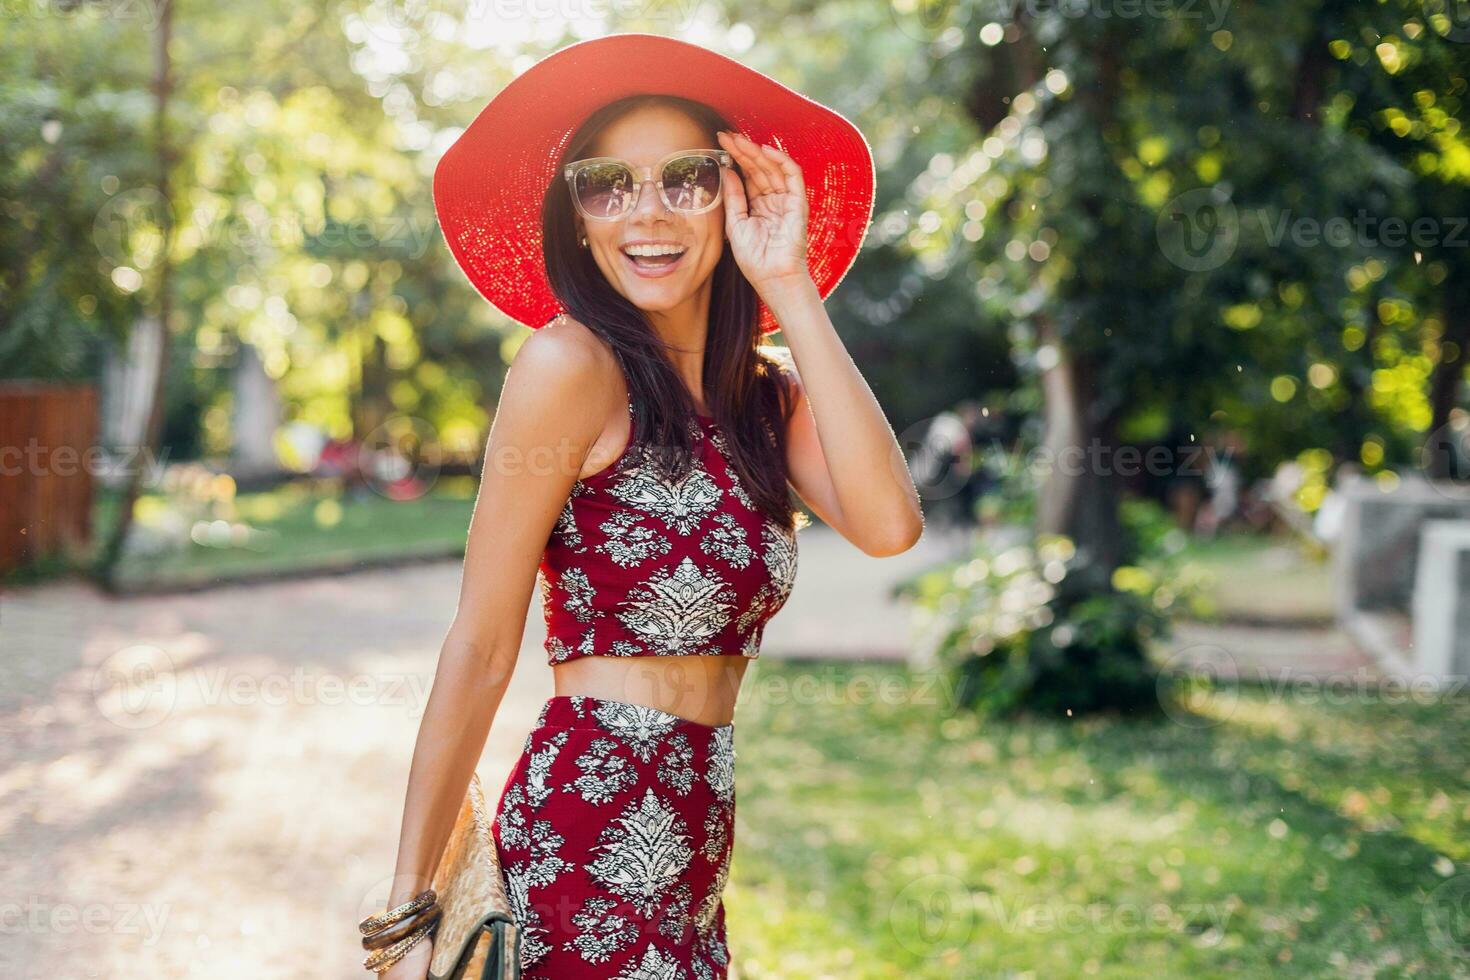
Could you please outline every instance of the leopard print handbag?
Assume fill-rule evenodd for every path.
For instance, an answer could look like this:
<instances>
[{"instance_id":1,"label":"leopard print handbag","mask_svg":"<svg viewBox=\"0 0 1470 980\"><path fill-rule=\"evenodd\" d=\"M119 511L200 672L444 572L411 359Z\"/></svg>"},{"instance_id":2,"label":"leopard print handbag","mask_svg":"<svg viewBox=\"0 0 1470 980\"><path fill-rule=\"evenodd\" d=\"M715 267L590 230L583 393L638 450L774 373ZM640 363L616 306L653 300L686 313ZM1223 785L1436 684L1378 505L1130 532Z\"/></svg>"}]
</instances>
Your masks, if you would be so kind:
<instances>
[{"instance_id":1,"label":"leopard print handbag","mask_svg":"<svg viewBox=\"0 0 1470 980\"><path fill-rule=\"evenodd\" d=\"M478 775L473 772L462 806L443 852L432 883L444 913L435 933L428 980L520 980L520 931L511 907Z\"/></svg>"}]
</instances>

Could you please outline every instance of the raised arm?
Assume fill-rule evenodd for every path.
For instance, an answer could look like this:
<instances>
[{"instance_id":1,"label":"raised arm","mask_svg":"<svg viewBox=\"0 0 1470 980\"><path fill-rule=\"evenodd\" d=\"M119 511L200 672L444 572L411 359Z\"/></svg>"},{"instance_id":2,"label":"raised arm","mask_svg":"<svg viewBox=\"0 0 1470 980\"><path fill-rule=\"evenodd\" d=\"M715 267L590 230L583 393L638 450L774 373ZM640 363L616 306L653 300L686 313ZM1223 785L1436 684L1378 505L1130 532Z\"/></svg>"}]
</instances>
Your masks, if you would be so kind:
<instances>
[{"instance_id":1,"label":"raised arm","mask_svg":"<svg viewBox=\"0 0 1470 980\"><path fill-rule=\"evenodd\" d=\"M457 610L442 647L416 743L409 774L393 888L387 906L393 908L429 886L492 723L513 673L540 559L557 518L608 415L608 398L588 397L604 388L595 351L578 334L549 325L527 339L510 366L490 432L480 486L470 525ZM383 980L416 980L426 974L431 942L422 942L383 976Z\"/></svg>"},{"instance_id":2,"label":"raised arm","mask_svg":"<svg viewBox=\"0 0 1470 980\"><path fill-rule=\"evenodd\" d=\"M804 503L827 524L865 553L876 558L896 555L915 545L924 530L924 518L918 495L901 448L880 406L834 329L814 285L773 306L790 348L765 348L792 381L796 396L794 410L787 426L787 460L790 483Z\"/></svg>"}]
</instances>

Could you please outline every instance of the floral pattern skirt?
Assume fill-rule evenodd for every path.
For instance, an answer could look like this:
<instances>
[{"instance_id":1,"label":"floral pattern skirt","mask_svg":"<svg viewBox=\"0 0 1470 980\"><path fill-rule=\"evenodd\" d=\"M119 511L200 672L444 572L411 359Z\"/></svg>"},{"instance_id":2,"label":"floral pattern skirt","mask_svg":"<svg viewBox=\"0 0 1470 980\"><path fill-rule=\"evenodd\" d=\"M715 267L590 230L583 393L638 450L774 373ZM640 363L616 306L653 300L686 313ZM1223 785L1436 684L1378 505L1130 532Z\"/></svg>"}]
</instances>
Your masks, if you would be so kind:
<instances>
[{"instance_id":1,"label":"floral pattern skirt","mask_svg":"<svg viewBox=\"0 0 1470 980\"><path fill-rule=\"evenodd\" d=\"M733 724L710 726L648 706L585 696L554 696L546 702L501 795L492 827L515 916L522 929L522 980L725 980L729 962L722 897L733 847L735 793Z\"/></svg>"}]
</instances>

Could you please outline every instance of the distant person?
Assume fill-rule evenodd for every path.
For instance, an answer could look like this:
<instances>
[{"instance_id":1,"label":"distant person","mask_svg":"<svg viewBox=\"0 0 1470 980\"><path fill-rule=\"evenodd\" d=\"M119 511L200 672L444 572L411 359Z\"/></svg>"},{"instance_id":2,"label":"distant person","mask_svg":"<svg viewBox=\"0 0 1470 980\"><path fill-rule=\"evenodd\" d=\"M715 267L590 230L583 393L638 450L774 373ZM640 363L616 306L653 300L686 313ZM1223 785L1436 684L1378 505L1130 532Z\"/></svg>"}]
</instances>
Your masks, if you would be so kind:
<instances>
[{"instance_id":1,"label":"distant person","mask_svg":"<svg viewBox=\"0 0 1470 980\"><path fill-rule=\"evenodd\" d=\"M1242 515L1244 476L1238 457L1244 444L1236 433L1227 433L1218 440L1212 440L1206 447L1204 473L1204 485L1209 497L1198 511L1195 527L1196 533L1207 538L1216 536L1222 528Z\"/></svg>"},{"instance_id":2,"label":"distant person","mask_svg":"<svg viewBox=\"0 0 1470 980\"><path fill-rule=\"evenodd\" d=\"M971 476L972 444L969 427L958 412L945 409L930 419L911 465L915 481L926 504L926 512L937 518L937 522L955 526L965 526L970 522L965 515L967 488Z\"/></svg>"},{"instance_id":3,"label":"distant person","mask_svg":"<svg viewBox=\"0 0 1470 980\"><path fill-rule=\"evenodd\" d=\"M966 430L966 444L963 450L962 482L956 496L957 508L961 525L973 528L979 524L979 511L982 498L992 487L992 478L985 459L987 447L996 441L998 428L980 403L973 400L965 400L957 408L959 417Z\"/></svg>"}]
</instances>

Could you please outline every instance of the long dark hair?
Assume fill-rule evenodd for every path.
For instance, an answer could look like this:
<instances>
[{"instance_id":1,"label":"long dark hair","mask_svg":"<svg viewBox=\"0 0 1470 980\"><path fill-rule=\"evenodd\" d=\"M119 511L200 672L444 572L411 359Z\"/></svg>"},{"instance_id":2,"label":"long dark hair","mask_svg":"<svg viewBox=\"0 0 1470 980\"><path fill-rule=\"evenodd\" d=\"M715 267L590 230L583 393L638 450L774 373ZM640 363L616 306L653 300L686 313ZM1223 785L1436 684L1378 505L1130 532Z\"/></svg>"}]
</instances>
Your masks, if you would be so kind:
<instances>
[{"instance_id":1,"label":"long dark hair","mask_svg":"<svg viewBox=\"0 0 1470 980\"><path fill-rule=\"evenodd\" d=\"M610 103L591 115L570 137L543 200L542 221L545 266L552 290L568 313L603 339L619 358L636 412L630 445L669 447L674 451L654 454L677 480L692 466L692 429L697 425L695 405L665 352L668 348L642 311L609 284L589 250L578 246L574 207L561 172L566 162L581 158L607 124L644 105L667 105L683 112L709 132L712 148L716 129L734 129L722 115L703 103L666 95L635 95ZM708 332L703 361L704 400L724 435L737 473L758 510L785 531L793 530L795 517L787 484L785 421L793 409L794 389L776 363L760 352L758 294L738 266L727 242L713 273Z\"/></svg>"}]
</instances>

